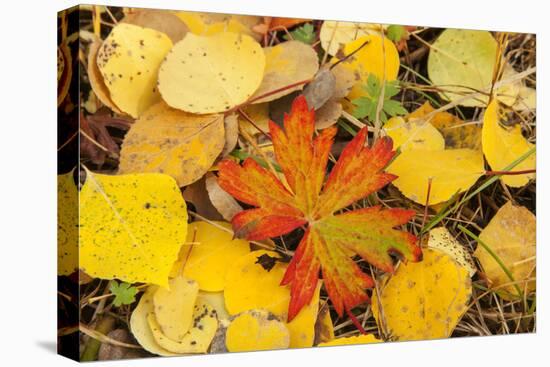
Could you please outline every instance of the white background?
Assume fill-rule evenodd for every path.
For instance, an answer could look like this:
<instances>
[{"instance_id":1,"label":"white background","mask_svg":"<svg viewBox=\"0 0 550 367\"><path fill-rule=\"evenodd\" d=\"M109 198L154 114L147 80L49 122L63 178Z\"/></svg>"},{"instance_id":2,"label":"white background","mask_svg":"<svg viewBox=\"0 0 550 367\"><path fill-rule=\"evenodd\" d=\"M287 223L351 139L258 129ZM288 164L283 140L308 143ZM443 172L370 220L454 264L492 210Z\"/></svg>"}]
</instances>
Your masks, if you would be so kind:
<instances>
[{"instance_id":1,"label":"white background","mask_svg":"<svg viewBox=\"0 0 550 367\"><path fill-rule=\"evenodd\" d=\"M3 0L1 9L0 32L0 178L0 361L2 365L63 366L73 363L55 355L56 327L56 18L57 11L75 4L71 1L53 1ZM179 366L334 366L420 365L425 366L478 366L541 365L540 360L545 360L550 346L549 298L548 201L548 151L549 147L547 99L549 47L549 22L543 1L529 0L475 0L445 1L393 0L332 1L282 0L201 0L155 1L122 0L101 2L112 5L156 7L328 19L530 32L537 32L538 80L538 153L537 192L538 244L537 334L531 335L467 338L440 341L399 343L346 347L160 359L112 362L96 365Z\"/></svg>"}]
</instances>

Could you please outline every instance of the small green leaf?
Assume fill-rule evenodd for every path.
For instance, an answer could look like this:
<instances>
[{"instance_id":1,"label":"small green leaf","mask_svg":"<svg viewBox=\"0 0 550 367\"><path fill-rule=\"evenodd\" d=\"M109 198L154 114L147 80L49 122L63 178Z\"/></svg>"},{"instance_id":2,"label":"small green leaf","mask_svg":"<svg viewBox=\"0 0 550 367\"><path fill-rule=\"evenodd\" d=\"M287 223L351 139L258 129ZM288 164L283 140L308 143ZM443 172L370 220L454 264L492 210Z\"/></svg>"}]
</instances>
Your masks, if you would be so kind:
<instances>
[{"instance_id":1,"label":"small green leaf","mask_svg":"<svg viewBox=\"0 0 550 367\"><path fill-rule=\"evenodd\" d=\"M115 295L115 298L113 302L114 306L119 307L124 304L127 305L132 304L135 300L135 296L138 292L137 288L128 283L122 282L118 283L114 280L111 284L109 289L111 293Z\"/></svg>"},{"instance_id":2,"label":"small green leaf","mask_svg":"<svg viewBox=\"0 0 550 367\"><path fill-rule=\"evenodd\" d=\"M358 118L366 118L371 121L375 121L378 104L382 91L382 87L380 81L374 74L370 74L367 79L367 83L363 87L368 94L368 96L363 96L351 101L356 107L352 114ZM390 99L399 93L400 87L397 81L390 81L385 83L384 92L383 103L379 118L381 122L386 122L389 116L393 117L406 114L407 111L398 101Z\"/></svg>"},{"instance_id":3,"label":"small green leaf","mask_svg":"<svg viewBox=\"0 0 550 367\"><path fill-rule=\"evenodd\" d=\"M396 43L400 41L406 36L407 32L405 28L403 26L399 25L390 25L387 29L387 37L391 40Z\"/></svg>"},{"instance_id":4,"label":"small green leaf","mask_svg":"<svg viewBox=\"0 0 550 367\"><path fill-rule=\"evenodd\" d=\"M302 42L306 44L312 44L315 42L316 36L315 32L314 27L311 23L307 23L302 26L290 32L290 36L288 35L284 35L284 40L294 40Z\"/></svg>"}]
</instances>

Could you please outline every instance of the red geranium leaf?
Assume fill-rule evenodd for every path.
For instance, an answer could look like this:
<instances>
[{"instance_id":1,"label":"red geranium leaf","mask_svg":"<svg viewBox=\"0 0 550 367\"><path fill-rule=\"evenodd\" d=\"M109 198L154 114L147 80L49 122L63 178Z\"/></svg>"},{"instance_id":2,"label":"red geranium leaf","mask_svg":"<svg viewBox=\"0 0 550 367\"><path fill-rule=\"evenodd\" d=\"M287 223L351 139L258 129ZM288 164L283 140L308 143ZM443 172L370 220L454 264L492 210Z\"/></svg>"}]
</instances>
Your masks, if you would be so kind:
<instances>
[{"instance_id":1,"label":"red geranium leaf","mask_svg":"<svg viewBox=\"0 0 550 367\"><path fill-rule=\"evenodd\" d=\"M371 264L387 272L393 272L393 261L391 255L399 256L402 260L421 261L422 255L415 236L396 228L406 223L415 215L414 211L399 209L383 209L377 206L336 214L351 204L375 192L397 177L383 171L395 154L390 137L378 139L371 148L366 145L367 129L362 129L346 147L325 182L328 158L336 132L336 128L325 129L315 137L314 111L309 109L303 95L294 100L290 113L284 116L284 129L270 121L269 126L277 161L282 169L286 182L282 182L273 174L249 158L242 166L230 160L220 162L219 183L222 188L239 200L256 207L239 213L231 220L237 236L253 240L258 240L282 235L305 225L306 231L288 267L281 284L290 286L291 296L287 320L292 320L304 306L310 302L321 272L327 292L339 316L369 299L365 289L373 287L374 281L353 261L352 256L358 255Z\"/></svg>"}]
</instances>

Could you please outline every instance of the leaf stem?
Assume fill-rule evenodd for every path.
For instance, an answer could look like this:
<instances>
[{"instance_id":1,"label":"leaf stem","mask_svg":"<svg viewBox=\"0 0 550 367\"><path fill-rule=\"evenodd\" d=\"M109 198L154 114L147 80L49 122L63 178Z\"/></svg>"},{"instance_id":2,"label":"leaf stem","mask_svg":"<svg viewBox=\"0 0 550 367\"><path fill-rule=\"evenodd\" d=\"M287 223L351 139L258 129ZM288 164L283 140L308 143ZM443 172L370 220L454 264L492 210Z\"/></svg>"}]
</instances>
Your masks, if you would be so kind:
<instances>
[{"instance_id":1,"label":"leaf stem","mask_svg":"<svg viewBox=\"0 0 550 367\"><path fill-rule=\"evenodd\" d=\"M367 333L359 321L355 316L350 310L346 308L346 312L353 324L354 324L361 334L365 335Z\"/></svg>"}]
</instances>

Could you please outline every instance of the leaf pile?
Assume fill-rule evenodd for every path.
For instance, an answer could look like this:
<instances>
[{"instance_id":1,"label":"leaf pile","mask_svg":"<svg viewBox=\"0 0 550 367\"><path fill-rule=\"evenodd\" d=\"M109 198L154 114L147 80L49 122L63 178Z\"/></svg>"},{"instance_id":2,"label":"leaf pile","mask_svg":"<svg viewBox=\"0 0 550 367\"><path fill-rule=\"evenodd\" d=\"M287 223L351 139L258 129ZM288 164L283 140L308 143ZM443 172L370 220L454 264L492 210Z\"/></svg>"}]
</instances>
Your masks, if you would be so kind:
<instances>
[{"instance_id":1,"label":"leaf pile","mask_svg":"<svg viewBox=\"0 0 550 367\"><path fill-rule=\"evenodd\" d=\"M58 192L58 261L61 345L70 345L79 330L82 360L120 359L154 354L165 356L327 346L529 332L536 328L536 35L365 23L96 6L79 6L81 31L67 35L68 12L60 16L57 68L60 129ZM69 88L78 85L77 101ZM72 158L78 151L80 160L78 166ZM71 316L80 317L77 329Z\"/></svg>"}]
</instances>

